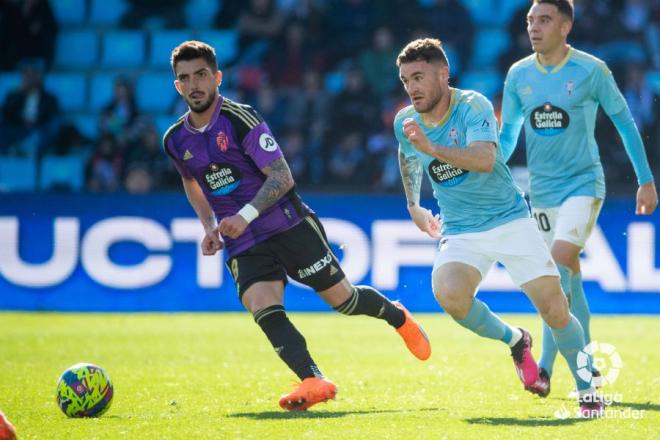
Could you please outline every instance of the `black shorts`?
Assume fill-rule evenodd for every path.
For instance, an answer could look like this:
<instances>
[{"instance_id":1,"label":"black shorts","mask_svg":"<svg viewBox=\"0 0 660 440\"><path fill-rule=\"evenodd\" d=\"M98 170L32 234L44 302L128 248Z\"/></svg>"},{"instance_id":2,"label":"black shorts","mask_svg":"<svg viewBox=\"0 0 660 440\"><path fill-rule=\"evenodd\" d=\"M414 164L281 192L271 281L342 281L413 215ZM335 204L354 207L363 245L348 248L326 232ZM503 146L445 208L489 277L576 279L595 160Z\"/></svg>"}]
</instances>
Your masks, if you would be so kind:
<instances>
[{"instance_id":1,"label":"black shorts","mask_svg":"<svg viewBox=\"0 0 660 440\"><path fill-rule=\"evenodd\" d=\"M286 231L279 233L231 258L226 263L234 279L240 299L248 288L256 282L281 280L286 286L287 276L318 291L326 290L341 281L345 276L335 256L328 245L326 234L318 218L313 214L309 214L297 225Z\"/></svg>"}]
</instances>

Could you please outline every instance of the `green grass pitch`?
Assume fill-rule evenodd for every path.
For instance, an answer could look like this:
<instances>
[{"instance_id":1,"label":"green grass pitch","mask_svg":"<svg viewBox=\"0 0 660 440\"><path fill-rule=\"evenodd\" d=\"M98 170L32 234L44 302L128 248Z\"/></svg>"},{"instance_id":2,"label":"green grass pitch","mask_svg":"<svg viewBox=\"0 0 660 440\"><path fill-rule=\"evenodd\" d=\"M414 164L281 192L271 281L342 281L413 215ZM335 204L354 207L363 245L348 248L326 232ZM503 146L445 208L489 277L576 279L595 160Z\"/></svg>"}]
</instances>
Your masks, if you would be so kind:
<instances>
[{"instance_id":1,"label":"green grass pitch","mask_svg":"<svg viewBox=\"0 0 660 440\"><path fill-rule=\"evenodd\" d=\"M573 384L563 358L557 360L550 398L540 399L525 392L517 379L506 345L477 337L440 314L417 315L432 340L433 355L422 363L411 356L397 334L383 322L365 317L349 317L333 314L290 314L293 321L305 335L309 348L323 372L339 386L338 398L304 413L286 413L276 405L280 395L290 390L295 378L278 358L249 314L60 314L0 313L0 408L16 426L19 439L258 439L271 438L352 439L533 438L620 439L660 438L660 353L659 347L660 318L644 316L594 316L591 330L598 340L615 345L624 363L617 381L603 391L623 398L608 408L608 418L590 421L555 416L563 407L572 413L578 405L566 396ZM82 360L103 366L113 379L115 394L111 409L99 419L66 419L55 403L55 385L62 370ZM531 315L509 315L507 321L529 328L536 339L534 351L538 357L540 346L540 320Z\"/></svg>"}]
</instances>

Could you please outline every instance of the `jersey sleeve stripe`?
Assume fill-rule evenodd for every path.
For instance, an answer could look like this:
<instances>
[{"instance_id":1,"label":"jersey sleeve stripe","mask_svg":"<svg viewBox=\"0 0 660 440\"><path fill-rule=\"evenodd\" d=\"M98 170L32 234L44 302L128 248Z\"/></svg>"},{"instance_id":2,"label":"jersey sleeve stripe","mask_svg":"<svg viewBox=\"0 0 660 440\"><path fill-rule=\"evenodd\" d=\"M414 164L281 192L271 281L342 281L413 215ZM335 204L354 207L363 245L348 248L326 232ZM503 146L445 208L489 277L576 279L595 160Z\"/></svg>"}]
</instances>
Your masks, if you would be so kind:
<instances>
[{"instance_id":1,"label":"jersey sleeve stripe","mask_svg":"<svg viewBox=\"0 0 660 440\"><path fill-rule=\"evenodd\" d=\"M255 116L251 114L246 110L235 104L225 101L222 106L229 112L233 114L242 120L249 128L253 128L257 126L260 122Z\"/></svg>"}]
</instances>

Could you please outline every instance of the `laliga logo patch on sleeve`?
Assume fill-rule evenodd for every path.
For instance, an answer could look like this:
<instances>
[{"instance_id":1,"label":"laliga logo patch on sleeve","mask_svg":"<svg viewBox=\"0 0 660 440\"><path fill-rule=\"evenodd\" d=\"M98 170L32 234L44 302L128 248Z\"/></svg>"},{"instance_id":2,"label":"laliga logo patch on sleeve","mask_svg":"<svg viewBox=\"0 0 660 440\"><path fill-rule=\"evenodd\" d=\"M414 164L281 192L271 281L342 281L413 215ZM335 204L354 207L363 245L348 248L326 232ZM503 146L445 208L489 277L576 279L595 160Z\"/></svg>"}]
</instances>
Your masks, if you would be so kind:
<instances>
[{"instance_id":1,"label":"laliga logo patch on sleeve","mask_svg":"<svg viewBox=\"0 0 660 440\"><path fill-rule=\"evenodd\" d=\"M259 144L262 149L267 152L272 152L277 151L278 145L273 136L268 133L262 133L259 139Z\"/></svg>"}]
</instances>

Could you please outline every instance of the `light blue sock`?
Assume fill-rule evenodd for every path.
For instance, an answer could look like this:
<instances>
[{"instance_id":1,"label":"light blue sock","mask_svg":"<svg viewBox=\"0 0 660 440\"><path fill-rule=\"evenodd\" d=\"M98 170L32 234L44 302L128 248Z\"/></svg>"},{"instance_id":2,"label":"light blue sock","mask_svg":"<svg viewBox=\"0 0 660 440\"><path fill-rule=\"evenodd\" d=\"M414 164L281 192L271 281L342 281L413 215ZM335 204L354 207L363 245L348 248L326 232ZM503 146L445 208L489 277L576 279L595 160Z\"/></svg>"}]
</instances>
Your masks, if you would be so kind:
<instances>
[{"instance_id":1,"label":"light blue sock","mask_svg":"<svg viewBox=\"0 0 660 440\"><path fill-rule=\"evenodd\" d=\"M547 372L548 376L552 376L553 368L557 353L557 345L554 339L552 330L544 321L542 322L543 330L542 353L539 362L539 368L543 368ZM557 265L560 276L560 281L562 289L567 297L570 298L571 292L571 283L572 275L571 271L568 267L558 264Z\"/></svg>"},{"instance_id":2,"label":"light blue sock","mask_svg":"<svg viewBox=\"0 0 660 440\"><path fill-rule=\"evenodd\" d=\"M586 344L588 345L591 341L589 328L590 324L590 311L583 288L581 272L577 272L572 276L571 281L570 308L571 312L579 321L583 329Z\"/></svg>"},{"instance_id":3,"label":"light blue sock","mask_svg":"<svg viewBox=\"0 0 660 440\"><path fill-rule=\"evenodd\" d=\"M586 390L591 388L591 384L581 379L577 372L578 368L577 361L578 354L585 346L583 331L579 322L572 314L571 319L566 327L559 329L551 329L557 346L562 355L566 360L573 377L575 378L578 391ZM587 368L591 370L591 356L587 363Z\"/></svg>"},{"instance_id":4,"label":"light blue sock","mask_svg":"<svg viewBox=\"0 0 660 440\"><path fill-rule=\"evenodd\" d=\"M492 312L486 304L475 298L474 297L472 305L466 318L462 320L456 320L460 325L483 337L499 340L508 344L511 340L515 329L504 322L496 315Z\"/></svg>"}]
</instances>

